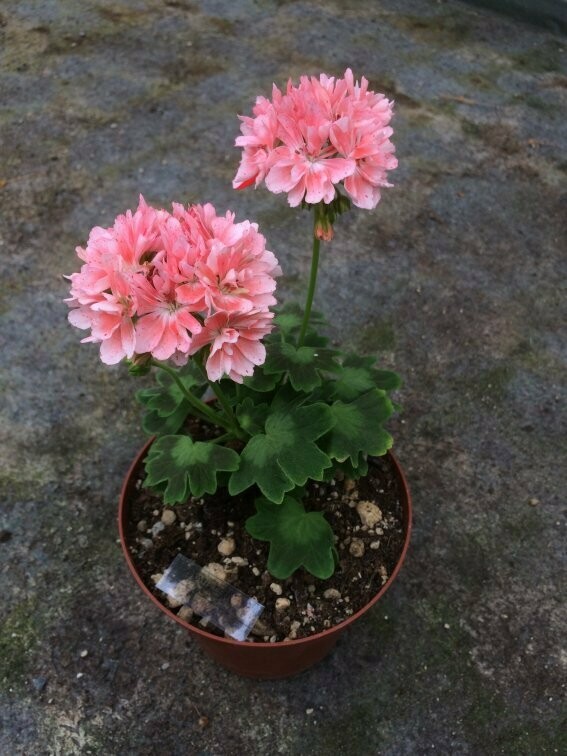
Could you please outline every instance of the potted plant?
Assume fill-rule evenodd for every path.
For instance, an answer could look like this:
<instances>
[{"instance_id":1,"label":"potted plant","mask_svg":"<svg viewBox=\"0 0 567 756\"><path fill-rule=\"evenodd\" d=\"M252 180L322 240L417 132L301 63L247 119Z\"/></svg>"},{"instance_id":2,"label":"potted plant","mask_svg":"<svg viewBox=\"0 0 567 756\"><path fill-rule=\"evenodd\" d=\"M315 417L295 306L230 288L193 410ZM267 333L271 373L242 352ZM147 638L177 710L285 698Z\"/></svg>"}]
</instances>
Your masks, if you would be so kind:
<instances>
[{"instance_id":1,"label":"potted plant","mask_svg":"<svg viewBox=\"0 0 567 756\"><path fill-rule=\"evenodd\" d=\"M298 86L289 83L284 94L274 85L271 100L258 97L251 117L244 117L236 144L244 149L234 188L264 184L270 191L287 193L289 205L313 212L312 262L305 307L292 302L278 307L274 291L281 267L255 223L236 220L232 212L220 216L211 204L156 210L141 198L137 210L119 216L111 228L93 228L86 247L76 250L84 265L71 276L70 323L91 333L82 341L98 343L103 363L127 362L133 375L156 374L156 384L136 394L144 409L143 426L150 439L133 462L122 489L119 516L120 537L128 564L141 588L163 611L187 628L213 657L238 673L261 677L280 677L300 671L325 656L343 630L376 602L393 581L405 557L411 529L411 500L401 469L389 450L393 442L384 425L396 408L389 395L401 385L397 374L377 367L375 359L331 347L322 315L312 310L321 242L331 241L337 217L352 207L374 209L396 161L391 138L392 103L347 71L342 79L302 77ZM244 633L234 631L250 601L265 611ZM174 558L191 559L191 569L203 570L172 582Z\"/></svg>"}]
</instances>

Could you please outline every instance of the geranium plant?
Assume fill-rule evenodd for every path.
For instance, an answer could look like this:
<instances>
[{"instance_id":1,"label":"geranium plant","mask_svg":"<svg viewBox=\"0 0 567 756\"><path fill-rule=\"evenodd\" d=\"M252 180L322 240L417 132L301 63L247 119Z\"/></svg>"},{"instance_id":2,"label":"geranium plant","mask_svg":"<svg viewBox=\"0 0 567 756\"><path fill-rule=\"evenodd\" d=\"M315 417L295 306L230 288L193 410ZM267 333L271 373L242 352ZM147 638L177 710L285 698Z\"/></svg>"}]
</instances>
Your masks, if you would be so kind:
<instances>
[{"instance_id":1,"label":"geranium plant","mask_svg":"<svg viewBox=\"0 0 567 756\"><path fill-rule=\"evenodd\" d=\"M256 499L256 513L245 524L251 537L270 542L268 571L284 580L301 566L322 580L332 575L337 558L333 533L323 513L307 511L304 494L311 481L328 480L340 474L355 478L367 474L367 455L383 455L393 443L384 425L395 409L388 394L401 385L396 373L378 369L373 358L330 348L321 314L312 311L321 242L332 239L335 219L352 206L374 209L387 182L387 172L397 166L391 136L392 103L383 95L370 91L366 79L356 82L348 69L343 79L302 77L298 86L289 83L284 94L274 85L271 100L258 97L251 117L244 117L236 144L244 149L234 188L263 184L274 193L287 193L289 204L314 212L311 274L304 309L294 302L278 307L274 294L281 267L254 222L237 222L232 212L220 216L211 204L184 207L175 203L171 211L153 209L141 198L137 210L119 216L111 228L93 228L85 248L76 249L84 264L79 272L71 274L70 323L91 333L82 341L99 343L101 361L111 365L125 360L134 375L156 370L157 384L136 394L144 407L143 430L156 437L145 460L146 486L162 494L165 505L174 505L226 487L232 496L248 490ZM189 430L188 419L199 420L206 432L195 438ZM207 390L214 401L204 401Z\"/></svg>"}]
</instances>

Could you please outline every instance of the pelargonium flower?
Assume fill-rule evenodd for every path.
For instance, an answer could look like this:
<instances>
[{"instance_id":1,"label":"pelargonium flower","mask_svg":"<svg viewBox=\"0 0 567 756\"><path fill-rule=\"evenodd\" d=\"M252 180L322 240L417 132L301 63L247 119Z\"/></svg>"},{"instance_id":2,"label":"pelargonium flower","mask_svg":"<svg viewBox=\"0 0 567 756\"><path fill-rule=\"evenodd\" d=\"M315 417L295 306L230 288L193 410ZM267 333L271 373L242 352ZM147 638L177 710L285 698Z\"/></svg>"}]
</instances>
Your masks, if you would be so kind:
<instances>
[{"instance_id":1,"label":"pelargonium flower","mask_svg":"<svg viewBox=\"0 0 567 756\"><path fill-rule=\"evenodd\" d=\"M237 189L263 182L272 193L287 192L289 205L298 206L303 200L309 204L331 203L337 194L337 186L341 184L356 206L371 209L380 201L380 188L391 186L387 179L387 171L397 168L390 124L393 105L384 95L370 91L365 77L355 83L351 69L347 69L342 80L322 74L318 77L301 77L298 87L289 81L284 95L274 84L271 101L259 96L253 110L253 117L241 117L241 133L234 143L243 148L242 160L232 186Z\"/></svg>"},{"instance_id":2,"label":"pelargonium flower","mask_svg":"<svg viewBox=\"0 0 567 756\"><path fill-rule=\"evenodd\" d=\"M91 335L83 339L82 343L89 342L101 343L100 355L103 362L107 364L115 364L119 362L125 357L133 358L136 338L132 319L135 309L134 298L126 280L118 272L109 272L109 290L101 292L100 297L89 305L83 305L71 310L69 314L69 321L77 327L82 329L91 328Z\"/></svg>"},{"instance_id":3,"label":"pelargonium flower","mask_svg":"<svg viewBox=\"0 0 567 756\"><path fill-rule=\"evenodd\" d=\"M107 364L116 364L125 358L133 359L138 355L149 355L158 360L172 359L176 364L185 364L189 355L208 344L213 344L207 364L208 377L217 381L225 374L241 378L265 360L265 349L257 342L271 329L269 308L275 304L275 277L281 274L277 259L266 247L266 242L257 225L248 221L237 223L232 212L219 217L212 205L173 206L173 213L152 208L141 197L137 212L118 216L112 227L105 229L98 227L91 231L86 248L77 248L77 254L84 262L80 271L69 276L71 288L69 321L78 328L91 330L83 341L99 343L101 360Z\"/></svg>"},{"instance_id":4,"label":"pelargonium flower","mask_svg":"<svg viewBox=\"0 0 567 756\"><path fill-rule=\"evenodd\" d=\"M211 380L216 381L226 374L235 382L242 383L244 377L251 376L255 366L263 364L266 358L266 350L260 340L274 328L271 321L275 313L265 310L254 311L243 314L219 312L205 320L204 326L200 333L193 338L189 353L193 354L207 344L211 345L210 351L206 364L207 375Z\"/></svg>"},{"instance_id":5,"label":"pelargonium flower","mask_svg":"<svg viewBox=\"0 0 567 756\"><path fill-rule=\"evenodd\" d=\"M137 313L138 317L135 329L136 337L135 346L137 354L151 353L157 360L166 360L178 353L187 354L191 345L191 335L201 332L201 324L192 312L190 305L185 305L179 302L176 296L176 287L174 281L167 274L166 266L160 266L161 258L156 264L151 278L139 277L135 282L138 304Z\"/></svg>"},{"instance_id":6,"label":"pelargonium flower","mask_svg":"<svg viewBox=\"0 0 567 756\"><path fill-rule=\"evenodd\" d=\"M205 297L209 311L246 312L275 305L276 300L273 294L276 287L275 276L281 272L275 256L265 249L265 239L257 230L257 225L246 221L232 226L231 243L228 247L216 240L211 244L210 254L198 263L198 275L206 289Z\"/></svg>"}]
</instances>

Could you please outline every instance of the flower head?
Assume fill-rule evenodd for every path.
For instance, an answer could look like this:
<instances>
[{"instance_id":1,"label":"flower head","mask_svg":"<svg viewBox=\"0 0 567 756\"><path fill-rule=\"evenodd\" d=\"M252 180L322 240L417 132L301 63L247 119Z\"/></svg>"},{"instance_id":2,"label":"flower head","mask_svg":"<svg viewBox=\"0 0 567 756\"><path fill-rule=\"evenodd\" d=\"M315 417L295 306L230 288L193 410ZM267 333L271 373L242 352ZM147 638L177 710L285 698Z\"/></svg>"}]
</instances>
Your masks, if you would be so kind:
<instances>
[{"instance_id":1,"label":"flower head","mask_svg":"<svg viewBox=\"0 0 567 756\"><path fill-rule=\"evenodd\" d=\"M205 344L212 344L207 369L211 378L216 381L225 374L242 378L265 359L265 351L257 341L270 330L270 307L275 304L275 277L281 273L277 259L266 247L266 243L256 224L246 221L236 223L232 212L219 216L212 205L185 207L175 204L172 213L151 208L141 196L138 210L118 216L111 228L93 228L86 247L76 249L83 263L80 272L70 275L71 288L69 321L78 328L91 330L83 341L99 343L102 362L112 364L146 354L160 361L170 359L180 365Z\"/></svg>"},{"instance_id":2,"label":"flower head","mask_svg":"<svg viewBox=\"0 0 567 756\"><path fill-rule=\"evenodd\" d=\"M348 69L341 80L321 74L319 78L301 77L298 87L289 81L284 94L274 84L271 101L258 97L251 117L241 117L241 135L236 140L236 145L243 148L241 162L232 186L238 189L263 183L274 193L287 192L289 205L296 206L304 201L310 204L331 203L337 195L337 185L341 184L356 206L373 209L380 200L380 188L389 185L386 172L397 167L393 144L389 138L393 132L389 126L393 104L384 95L368 90L368 81L363 77L360 83L354 80L352 70Z\"/></svg>"},{"instance_id":3,"label":"flower head","mask_svg":"<svg viewBox=\"0 0 567 756\"><path fill-rule=\"evenodd\" d=\"M260 340L271 331L273 326L271 322L274 313L264 310L256 310L243 314L235 314L220 312L206 319L202 330L193 340L191 347L192 354L207 344L211 345L210 351L206 364L207 376L214 381L218 380L225 374L238 383L242 383L244 377L251 376L255 366L263 364L266 358L266 350Z\"/></svg>"}]
</instances>

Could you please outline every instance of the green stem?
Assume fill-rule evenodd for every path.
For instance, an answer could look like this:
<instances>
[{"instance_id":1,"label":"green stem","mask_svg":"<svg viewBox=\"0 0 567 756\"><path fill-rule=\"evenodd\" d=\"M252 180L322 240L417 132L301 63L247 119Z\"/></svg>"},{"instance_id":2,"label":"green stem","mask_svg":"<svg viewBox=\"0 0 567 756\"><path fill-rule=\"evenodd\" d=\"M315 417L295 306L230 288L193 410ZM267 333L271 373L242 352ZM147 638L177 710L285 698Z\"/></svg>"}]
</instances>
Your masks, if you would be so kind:
<instances>
[{"instance_id":1,"label":"green stem","mask_svg":"<svg viewBox=\"0 0 567 756\"><path fill-rule=\"evenodd\" d=\"M226 416L231 422L233 426L233 431L237 437L242 439L241 427L235 416L231 405L223 390L221 388L219 383L214 383L207 378L205 364L205 350L201 350L194 355L194 357L208 383L209 387L214 393L223 409Z\"/></svg>"},{"instance_id":2,"label":"green stem","mask_svg":"<svg viewBox=\"0 0 567 756\"><path fill-rule=\"evenodd\" d=\"M298 348L303 345L309 322L312 306L316 285L319 259L320 239L316 236L315 229L318 219L318 206L314 206L314 218L313 241L311 268L308 290L303 320L298 341Z\"/></svg>"},{"instance_id":3,"label":"green stem","mask_svg":"<svg viewBox=\"0 0 567 756\"><path fill-rule=\"evenodd\" d=\"M221 388L219 382L208 381L209 386L214 393L223 409L226 415L229 419L232 425L232 431L238 438L243 439L246 437L242 434L242 430L234 413L231 405L225 393Z\"/></svg>"},{"instance_id":4,"label":"green stem","mask_svg":"<svg viewBox=\"0 0 567 756\"><path fill-rule=\"evenodd\" d=\"M233 433L227 433L222 435L215 438L209 440L209 443L215 443L213 444L221 443L227 440L231 440L235 438Z\"/></svg>"},{"instance_id":5,"label":"green stem","mask_svg":"<svg viewBox=\"0 0 567 756\"><path fill-rule=\"evenodd\" d=\"M200 400L188 391L182 382L174 369L155 360L152 360L152 365L164 371L173 379L184 396L191 405L196 415L202 419L207 420L218 426L225 428L230 433L234 432L232 425L226 422L220 415L215 412L206 404Z\"/></svg>"}]
</instances>

